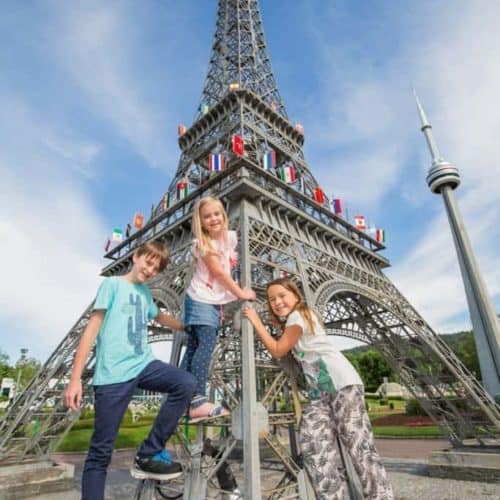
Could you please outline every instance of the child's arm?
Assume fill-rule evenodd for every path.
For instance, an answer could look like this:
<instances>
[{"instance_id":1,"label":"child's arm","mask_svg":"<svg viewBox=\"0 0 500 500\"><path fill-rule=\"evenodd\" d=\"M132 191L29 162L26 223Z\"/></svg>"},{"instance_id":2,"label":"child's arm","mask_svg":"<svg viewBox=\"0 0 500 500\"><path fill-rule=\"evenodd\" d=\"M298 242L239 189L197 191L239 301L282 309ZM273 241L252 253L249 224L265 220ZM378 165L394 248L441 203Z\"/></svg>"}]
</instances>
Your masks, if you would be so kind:
<instances>
[{"instance_id":1,"label":"child's arm","mask_svg":"<svg viewBox=\"0 0 500 500\"><path fill-rule=\"evenodd\" d=\"M202 257L201 257L209 270L216 279L230 292L241 300L256 300L256 293L250 288L242 288L233 280L231 276L220 264L218 256L213 253L209 253Z\"/></svg>"},{"instance_id":2,"label":"child's arm","mask_svg":"<svg viewBox=\"0 0 500 500\"><path fill-rule=\"evenodd\" d=\"M281 358L286 354L294 347L302 333L302 328L297 325L293 325L286 328L280 338L276 339L271 336L262 322L257 312L252 307L245 307L242 311L244 315L252 324L259 337L271 355L276 358Z\"/></svg>"},{"instance_id":3,"label":"child's arm","mask_svg":"<svg viewBox=\"0 0 500 500\"><path fill-rule=\"evenodd\" d=\"M83 393L81 377L85 363L99 331L105 314L105 310L97 310L92 313L82 335L75 354L70 381L64 393L64 399L66 406L73 410L77 410L81 404Z\"/></svg>"},{"instance_id":4,"label":"child's arm","mask_svg":"<svg viewBox=\"0 0 500 500\"><path fill-rule=\"evenodd\" d=\"M182 330L184 329L184 325L178 320L174 317L168 314L163 313L159 313L156 317L155 320L161 324L162 325L171 328L175 330Z\"/></svg>"}]
</instances>

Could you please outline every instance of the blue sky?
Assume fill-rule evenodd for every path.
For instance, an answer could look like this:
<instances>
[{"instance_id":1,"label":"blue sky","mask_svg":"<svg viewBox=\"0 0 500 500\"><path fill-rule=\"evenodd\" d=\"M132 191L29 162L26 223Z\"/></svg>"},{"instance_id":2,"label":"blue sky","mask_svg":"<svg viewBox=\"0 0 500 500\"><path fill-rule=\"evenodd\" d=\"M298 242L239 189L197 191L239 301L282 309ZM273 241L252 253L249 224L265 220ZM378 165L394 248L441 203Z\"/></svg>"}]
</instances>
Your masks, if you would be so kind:
<instances>
[{"instance_id":1,"label":"blue sky","mask_svg":"<svg viewBox=\"0 0 500 500\"><path fill-rule=\"evenodd\" d=\"M3 271L0 292L0 347L16 361L21 347L28 347L32 356L45 360L93 298L103 264L103 244L114 226L125 226L137 210L146 214L162 195L178 166L177 124L191 124L207 70L215 24L216 0L59 2L48 1L2 2L0 69L0 228L4 239L0 249ZM419 125L411 90L414 85L430 118L441 154L459 167L463 184L456 193L488 290L500 310L499 198L500 180L498 133L500 127L498 34L500 3L460 1L425 0L418 2L381 1L261 0L261 8L268 48L278 85L291 120L305 125L305 156L314 175L328 194L342 197L351 215L364 213L369 223L387 230L388 275L437 331L447 332L469 327L466 302L452 240L440 198L431 194L424 182L430 159Z\"/></svg>"}]
</instances>

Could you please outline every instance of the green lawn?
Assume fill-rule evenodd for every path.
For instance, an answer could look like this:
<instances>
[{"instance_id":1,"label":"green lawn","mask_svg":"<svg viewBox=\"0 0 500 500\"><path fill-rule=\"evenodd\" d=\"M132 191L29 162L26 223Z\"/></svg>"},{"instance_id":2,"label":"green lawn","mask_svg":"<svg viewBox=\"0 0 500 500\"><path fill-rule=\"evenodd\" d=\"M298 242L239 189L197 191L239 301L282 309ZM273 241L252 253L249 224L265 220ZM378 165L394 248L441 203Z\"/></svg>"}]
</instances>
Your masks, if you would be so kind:
<instances>
[{"instance_id":1,"label":"green lawn","mask_svg":"<svg viewBox=\"0 0 500 500\"><path fill-rule=\"evenodd\" d=\"M93 429L93 419L87 421L83 420L76 423L74 427L70 430L56 451L59 452L80 452L87 451ZM152 422L147 422L148 418L146 417L146 422L142 422L122 424L119 431L117 439L114 445L115 449L120 448L136 448L144 440L151 428ZM194 438L196 430L193 426L188 426L188 434L190 438ZM169 442L177 441L177 437L174 435Z\"/></svg>"},{"instance_id":2,"label":"green lawn","mask_svg":"<svg viewBox=\"0 0 500 500\"><path fill-rule=\"evenodd\" d=\"M445 437L441 429L436 426L372 426L375 437L398 437L402 438L409 437Z\"/></svg>"}]
</instances>

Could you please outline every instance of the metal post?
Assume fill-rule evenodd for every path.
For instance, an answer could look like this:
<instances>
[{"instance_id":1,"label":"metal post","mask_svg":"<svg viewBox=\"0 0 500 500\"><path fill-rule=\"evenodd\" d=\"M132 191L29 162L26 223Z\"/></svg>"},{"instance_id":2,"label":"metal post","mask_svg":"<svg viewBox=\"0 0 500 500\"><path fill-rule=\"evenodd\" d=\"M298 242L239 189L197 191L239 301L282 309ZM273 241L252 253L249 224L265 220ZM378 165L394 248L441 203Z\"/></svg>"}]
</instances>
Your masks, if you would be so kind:
<instances>
[{"instance_id":1,"label":"metal post","mask_svg":"<svg viewBox=\"0 0 500 500\"><path fill-rule=\"evenodd\" d=\"M258 417L257 413L255 361L253 328L248 320L242 319L242 328L241 352L242 358L242 393L243 433L244 488L244 498L250 500L261 500L260 470L258 424ZM251 271L249 249L248 226L248 201L243 199L240 206L241 214L240 220L241 236L241 261L240 265L242 286L251 286Z\"/></svg>"}]
</instances>

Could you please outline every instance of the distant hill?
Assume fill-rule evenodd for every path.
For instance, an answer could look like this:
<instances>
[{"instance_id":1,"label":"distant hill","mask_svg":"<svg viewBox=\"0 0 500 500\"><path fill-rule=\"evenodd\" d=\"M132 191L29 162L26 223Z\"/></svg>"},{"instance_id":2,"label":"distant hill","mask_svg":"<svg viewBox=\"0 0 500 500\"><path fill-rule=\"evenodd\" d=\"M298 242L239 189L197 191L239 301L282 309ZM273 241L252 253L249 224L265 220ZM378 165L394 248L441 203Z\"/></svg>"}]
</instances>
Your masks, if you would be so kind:
<instances>
[{"instance_id":1,"label":"distant hill","mask_svg":"<svg viewBox=\"0 0 500 500\"><path fill-rule=\"evenodd\" d=\"M453 333L445 334L437 334L450 348L456 352L457 347L463 344L464 342L473 341L473 331L461 331ZM374 347L368 345L364 345L341 351L345 354L349 354L355 356L365 353Z\"/></svg>"},{"instance_id":2,"label":"distant hill","mask_svg":"<svg viewBox=\"0 0 500 500\"><path fill-rule=\"evenodd\" d=\"M363 379L365 386L375 386L384 374L389 377L389 380L393 379L397 382L397 375L386 365L382 355L372 346L367 345L344 350L343 352L358 370ZM461 331L456 333L444 334L439 334L439 336L457 356L460 360L475 377L481 380L481 375L474 337L472 331Z\"/></svg>"}]
</instances>

